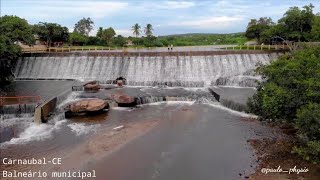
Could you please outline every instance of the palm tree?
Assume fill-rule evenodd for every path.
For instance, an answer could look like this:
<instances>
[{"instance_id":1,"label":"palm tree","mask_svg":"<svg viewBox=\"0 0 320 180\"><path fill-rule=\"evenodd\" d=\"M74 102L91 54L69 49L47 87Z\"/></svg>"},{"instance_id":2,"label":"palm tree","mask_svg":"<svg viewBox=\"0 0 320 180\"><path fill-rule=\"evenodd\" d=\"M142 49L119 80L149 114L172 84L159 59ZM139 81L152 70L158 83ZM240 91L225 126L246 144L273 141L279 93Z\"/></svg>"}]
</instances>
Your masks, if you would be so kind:
<instances>
[{"instance_id":1,"label":"palm tree","mask_svg":"<svg viewBox=\"0 0 320 180\"><path fill-rule=\"evenodd\" d=\"M132 26L133 36L134 34L137 38L140 34L141 32L141 27L137 22L136 24Z\"/></svg>"},{"instance_id":2,"label":"palm tree","mask_svg":"<svg viewBox=\"0 0 320 180\"><path fill-rule=\"evenodd\" d=\"M144 29L144 31L147 36L151 36L152 34L153 29L151 24L147 24L147 25Z\"/></svg>"}]
</instances>

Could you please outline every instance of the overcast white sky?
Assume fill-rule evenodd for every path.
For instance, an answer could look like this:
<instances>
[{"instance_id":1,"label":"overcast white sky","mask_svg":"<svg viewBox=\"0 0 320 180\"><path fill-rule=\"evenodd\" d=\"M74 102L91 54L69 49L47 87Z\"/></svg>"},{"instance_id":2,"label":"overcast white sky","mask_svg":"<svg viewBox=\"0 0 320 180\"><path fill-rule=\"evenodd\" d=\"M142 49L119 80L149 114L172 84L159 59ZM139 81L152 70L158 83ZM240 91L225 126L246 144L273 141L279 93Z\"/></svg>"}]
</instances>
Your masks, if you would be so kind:
<instances>
[{"instance_id":1,"label":"overcast white sky","mask_svg":"<svg viewBox=\"0 0 320 180\"><path fill-rule=\"evenodd\" d=\"M97 29L101 27L107 28L111 26L115 29L117 34L128 36L132 35L131 28L133 24L138 23L143 27L148 23L152 24L154 28L154 35L160 35L190 33L228 33L245 31L248 21L253 18L257 18L266 16L271 18L275 21L282 17L283 13L290 7L295 6L301 7L312 3L315 7L314 12L320 12L320 0L222 0L200 1L184 1L174 0L170 1L154 0L153 1L141 0L108 1L104 0L6 0L1 0L1 16L6 15L16 15L25 19L32 24L40 22L54 22L68 27L71 32L75 23L83 17L91 17L95 23L94 30L91 34L95 34Z\"/></svg>"}]
</instances>

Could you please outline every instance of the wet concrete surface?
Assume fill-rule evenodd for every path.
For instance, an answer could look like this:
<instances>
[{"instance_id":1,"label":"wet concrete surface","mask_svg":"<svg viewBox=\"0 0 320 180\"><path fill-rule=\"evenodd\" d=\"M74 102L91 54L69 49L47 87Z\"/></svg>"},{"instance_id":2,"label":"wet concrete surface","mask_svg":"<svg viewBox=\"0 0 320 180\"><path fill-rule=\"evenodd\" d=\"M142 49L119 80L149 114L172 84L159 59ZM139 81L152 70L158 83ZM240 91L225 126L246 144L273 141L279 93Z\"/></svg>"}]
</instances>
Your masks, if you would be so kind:
<instances>
[{"instance_id":1,"label":"wet concrete surface","mask_svg":"<svg viewBox=\"0 0 320 180\"><path fill-rule=\"evenodd\" d=\"M19 81L15 81L1 89L0 90L0 95L5 96L39 96L44 100L54 96L63 91L69 88L71 89L72 86L80 83L82 82L73 81L69 81L41 80L29 80L31 81L25 80L21 81L17 80Z\"/></svg>"},{"instance_id":2,"label":"wet concrete surface","mask_svg":"<svg viewBox=\"0 0 320 180\"><path fill-rule=\"evenodd\" d=\"M224 106L231 109L242 112L246 112L248 110L247 108L247 104L248 98L253 96L256 92L256 90L255 88L251 88L245 87L246 88L222 87L215 86L213 87L209 87L210 90L220 95L220 100L219 102Z\"/></svg>"},{"instance_id":3,"label":"wet concrete surface","mask_svg":"<svg viewBox=\"0 0 320 180\"><path fill-rule=\"evenodd\" d=\"M231 47L235 47L238 45L208 45L206 46L185 46L173 47L172 50L168 50L168 47L164 47L142 48L137 49L133 48L129 48L110 50L104 50L107 52L124 52L122 51L129 52L151 52L149 51L156 52L175 52L180 51L180 52L199 51L220 51L226 48ZM89 51L77 51L80 52L91 52Z\"/></svg>"}]
</instances>

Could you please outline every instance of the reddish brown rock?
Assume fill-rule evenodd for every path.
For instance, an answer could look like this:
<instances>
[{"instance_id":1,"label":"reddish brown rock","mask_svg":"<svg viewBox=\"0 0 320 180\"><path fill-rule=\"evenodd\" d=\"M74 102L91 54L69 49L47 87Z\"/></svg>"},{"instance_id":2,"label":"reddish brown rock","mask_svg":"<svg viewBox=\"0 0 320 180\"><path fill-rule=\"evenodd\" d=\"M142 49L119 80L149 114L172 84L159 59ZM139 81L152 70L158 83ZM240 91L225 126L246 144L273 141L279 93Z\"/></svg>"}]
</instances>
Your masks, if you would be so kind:
<instances>
[{"instance_id":1,"label":"reddish brown rock","mask_svg":"<svg viewBox=\"0 0 320 180\"><path fill-rule=\"evenodd\" d=\"M83 99L85 100L80 100L72 103L68 105L65 109L66 110L65 115L66 118L69 118L74 116L83 115L95 115L100 114L106 112L109 107L109 105L107 101L99 99Z\"/></svg>"},{"instance_id":2,"label":"reddish brown rock","mask_svg":"<svg viewBox=\"0 0 320 180\"><path fill-rule=\"evenodd\" d=\"M123 81L121 80L117 80L117 85L120 87L124 86L123 85Z\"/></svg>"},{"instance_id":3,"label":"reddish brown rock","mask_svg":"<svg viewBox=\"0 0 320 180\"><path fill-rule=\"evenodd\" d=\"M99 111L104 109L108 107L108 105L107 101L99 99L84 99L86 100L81 100L70 104L67 108L67 110L70 110L72 112L78 112L76 113L83 112L88 112Z\"/></svg>"},{"instance_id":4,"label":"reddish brown rock","mask_svg":"<svg viewBox=\"0 0 320 180\"><path fill-rule=\"evenodd\" d=\"M90 84L98 84L98 82L96 81L92 81L88 82L82 86L84 86Z\"/></svg>"},{"instance_id":5,"label":"reddish brown rock","mask_svg":"<svg viewBox=\"0 0 320 180\"><path fill-rule=\"evenodd\" d=\"M116 92L118 93L111 94L110 97L111 99L117 103L118 103L118 106L126 107L135 106L136 104L135 98L132 96L125 94L126 93Z\"/></svg>"},{"instance_id":6,"label":"reddish brown rock","mask_svg":"<svg viewBox=\"0 0 320 180\"><path fill-rule=\"evenodd\" d=\"M93 82L89 82L83 85L85 90L99 90L101 87L98 83L97 81L91 81Z\"/></svg>"}]
</instances>

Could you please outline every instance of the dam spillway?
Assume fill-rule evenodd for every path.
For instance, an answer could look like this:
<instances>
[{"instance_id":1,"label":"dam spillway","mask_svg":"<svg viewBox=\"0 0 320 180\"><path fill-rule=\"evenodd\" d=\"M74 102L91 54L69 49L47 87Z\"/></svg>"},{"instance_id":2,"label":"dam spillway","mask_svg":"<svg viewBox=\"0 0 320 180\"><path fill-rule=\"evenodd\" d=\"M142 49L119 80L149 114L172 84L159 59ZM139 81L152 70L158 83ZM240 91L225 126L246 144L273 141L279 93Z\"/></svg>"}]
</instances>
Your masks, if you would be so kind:
<instances>
[{"instance_id":1,"label":"dam spillway","mask_svg":"<svg viewBox=\"0 0 320 180\"><path fill-rule=\"evenodd\" d=\"M278 53L242 53L202 55L173 55L169 56L165 55L160 56L151 54L143 55L97 54L93 55L88 53L69 53L64 55L50 54L38 56L26 56L19 59L16 66L15 73L17 79L31 80L38 79L73 79L82 81L97 80L103 83L110 83L118 77L126 77L128 85L137 86L152 86L161 85L191 87L201 87L213 85L240 86L253 86L254 82L260 78L254 75L254 70L258 64L267 64L272 60L278 58Z\"/></svg>"}]
</instances>

